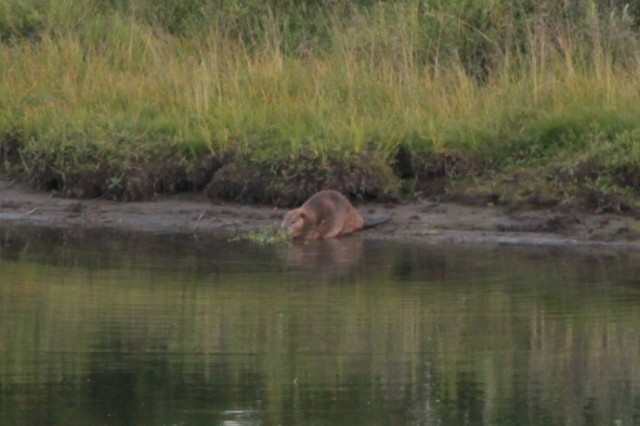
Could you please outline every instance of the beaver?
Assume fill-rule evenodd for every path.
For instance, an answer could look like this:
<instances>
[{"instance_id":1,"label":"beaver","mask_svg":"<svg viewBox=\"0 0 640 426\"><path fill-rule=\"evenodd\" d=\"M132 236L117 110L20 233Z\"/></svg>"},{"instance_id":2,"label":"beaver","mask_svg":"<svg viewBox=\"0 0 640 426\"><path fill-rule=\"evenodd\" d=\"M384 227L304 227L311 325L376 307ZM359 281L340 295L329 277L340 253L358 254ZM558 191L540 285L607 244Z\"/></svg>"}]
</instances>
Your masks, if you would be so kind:
<instances>
[{"instance_id":1,"label":"beaver","mask_svg":"<svg viewBox=\"0 0 640 426\"><path fill-rule=\"evenodd\" d=\"M334 190L323 190L310 197L301 207L287 212L281 226L289 231L290 236L294 238L311 239L319 239L332 238L344 235L385 222L389 218L379 218L365 223L361 215L344 195Z\"/></svg>"}]
</instances>

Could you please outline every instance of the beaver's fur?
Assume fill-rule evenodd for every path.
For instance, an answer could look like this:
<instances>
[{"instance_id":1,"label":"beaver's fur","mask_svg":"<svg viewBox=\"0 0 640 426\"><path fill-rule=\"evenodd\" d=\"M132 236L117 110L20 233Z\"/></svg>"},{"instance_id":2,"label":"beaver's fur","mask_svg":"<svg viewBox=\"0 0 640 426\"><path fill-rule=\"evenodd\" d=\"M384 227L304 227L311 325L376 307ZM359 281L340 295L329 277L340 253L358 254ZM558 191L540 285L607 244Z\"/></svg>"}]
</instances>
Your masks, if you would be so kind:
<instances>
[{"instance_id":1,"label":"beaver's fur","mask_svg":"<svg viewBox=\"0 0 640 426\"><path fill-rule=\"evenodd\" d=\"M332 238L348 234L363 228L364 222L362 217L345 196L334 190L323 190L310 197L301 207L287 212L281 226L287 229L291 237L305 239L319 239Z\"/></svg>"}]
</instances>

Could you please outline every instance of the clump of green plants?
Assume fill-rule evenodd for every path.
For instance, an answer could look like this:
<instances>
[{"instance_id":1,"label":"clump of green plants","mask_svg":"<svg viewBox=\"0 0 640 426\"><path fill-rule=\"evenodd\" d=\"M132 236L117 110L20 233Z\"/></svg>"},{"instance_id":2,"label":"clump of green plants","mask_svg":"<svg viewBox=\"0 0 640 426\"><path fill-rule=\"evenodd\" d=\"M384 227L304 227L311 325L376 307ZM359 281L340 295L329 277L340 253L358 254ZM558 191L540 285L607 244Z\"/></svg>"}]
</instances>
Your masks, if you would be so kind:
<instances>
[{"instance_id":1,"label":"clump of green plants","mask_svg":"<svg viewBox=\"0 0 640 426\"><path fill-rule=\"evenodd\" d=\"M250 231L245 234L239 235L232 238L231 241L246 241L258 245L267 245L283 243L283 242L292 240L291 238L286 230L278 226L270 226L260 230L254 231Z\"/></svg>"}]
</instances>

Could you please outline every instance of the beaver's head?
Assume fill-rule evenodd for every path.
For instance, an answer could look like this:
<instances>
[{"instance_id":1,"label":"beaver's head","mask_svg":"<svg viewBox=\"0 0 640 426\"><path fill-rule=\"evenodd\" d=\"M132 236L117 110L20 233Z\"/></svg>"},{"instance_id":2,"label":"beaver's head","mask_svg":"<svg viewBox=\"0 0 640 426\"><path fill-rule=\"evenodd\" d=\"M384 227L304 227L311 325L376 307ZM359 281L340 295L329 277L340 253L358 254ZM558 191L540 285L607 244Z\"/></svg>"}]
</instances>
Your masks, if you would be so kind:
<instances>
[{"instance_id":1,"label":"beaver's head","mask_svg":"<svg viewBox=\"0 0 640 426\"><path fill-rule=\"evenodd\" d=\"M308 224L308 219L306 214L303 210L299 209L295 209L287 212L281 225L281 228L286 228L292 238L301 238L305 236L306 229Z\"/></svg>"}]
</instances>

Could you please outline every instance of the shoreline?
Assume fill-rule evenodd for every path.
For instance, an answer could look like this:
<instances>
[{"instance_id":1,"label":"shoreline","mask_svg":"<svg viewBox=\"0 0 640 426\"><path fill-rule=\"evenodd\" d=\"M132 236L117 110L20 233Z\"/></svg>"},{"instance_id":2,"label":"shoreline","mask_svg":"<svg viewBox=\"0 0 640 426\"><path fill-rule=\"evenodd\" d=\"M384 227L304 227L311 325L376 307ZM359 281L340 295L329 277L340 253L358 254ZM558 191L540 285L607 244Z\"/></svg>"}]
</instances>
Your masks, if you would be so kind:
<instances>
[{"instance_id":1,"label":"shoreline","mask_svg":"<svg viewBox=\"0 0 640 426\"><path fill-rule=\"evenodd\" d=\"M530 245L602 247L621 249L640 250L640 220L634 217L609 214L596 215L572 211L566 212L543 210L510 212L503 208L470 206L453 203L443 203L424 200L406 203L366 203L356 205L365 218L386 215L392 218L386 223L358 234L368 238L455 243L486 243ZM52 193L40 192L32 189L26 184L0 177L0 226L31 226L57 228L111 229L157 233L195 233L205 235L235 235L278 225L287 209L260 205L249 205L230 202L211 202L203 194L191 193L157 197L154 201L124 202L96 199L75 199L61 198Z\"/></svg>"}]
</instances>

